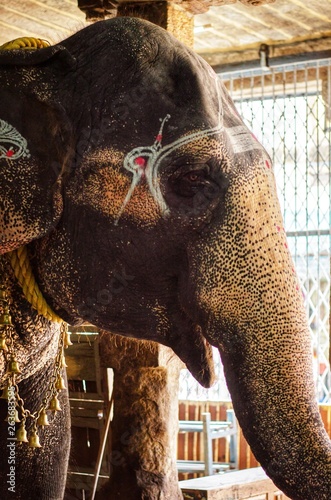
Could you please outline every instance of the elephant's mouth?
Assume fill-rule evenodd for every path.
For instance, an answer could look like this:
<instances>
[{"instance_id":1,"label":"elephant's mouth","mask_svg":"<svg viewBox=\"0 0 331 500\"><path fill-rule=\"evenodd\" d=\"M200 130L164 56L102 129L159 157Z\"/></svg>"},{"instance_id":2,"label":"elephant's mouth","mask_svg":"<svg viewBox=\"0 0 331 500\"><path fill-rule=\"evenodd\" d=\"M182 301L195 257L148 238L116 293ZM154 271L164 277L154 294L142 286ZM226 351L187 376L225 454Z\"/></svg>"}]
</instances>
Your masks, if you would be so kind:
<instances>
[{"instance_id":1,"label":"elephant's mouth","mask_svg":"<svg viewBox=\"0 0 331 500\"><path fill-rule=\"evenodd\" d=\"M181 332L181 337L175 343L171 342L171 346L174 351L186 365L188 369L198 382L205 388L210 388L216 380L216 376L214 366L212 347L202 333L202 328L198 324L189 331Z\"/></svg>"}]
</instances>

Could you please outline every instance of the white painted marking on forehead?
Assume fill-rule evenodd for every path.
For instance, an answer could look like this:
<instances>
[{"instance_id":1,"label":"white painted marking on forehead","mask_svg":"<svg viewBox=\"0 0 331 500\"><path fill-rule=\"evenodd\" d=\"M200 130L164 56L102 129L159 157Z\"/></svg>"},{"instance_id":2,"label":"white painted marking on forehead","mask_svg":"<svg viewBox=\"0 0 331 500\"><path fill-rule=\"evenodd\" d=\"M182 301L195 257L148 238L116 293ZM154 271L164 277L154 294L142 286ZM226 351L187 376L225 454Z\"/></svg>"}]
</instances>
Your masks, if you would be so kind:
<instances>
[{"instance_id":1,"label":"white painted marking on forehead","mask_svg":"<svg viewBox=\"0 0 331 500\"><path fill-rule=\"evenodd\" d=\"M203 129L181 137L168 145L162 147L163 131L165 124L170 118L169 114L164 118L160 120L161 124L160 129L152 146L143 146L135 148L128 153L124 159L124 168L133 174L131 185L123 203L115 223L116 226L120 218L135 189L142 178L146 179L150 192L160 209L163 215L167 214L169 210L161 191L158 173L161 162L170 154L180 147L190 143L200 138L203 138L219 134L224 130L221 112L222 112L220 92L219 87L216 80L216 88L219 105L218 124L214 127Z\"/></svg>"},{"instance_id":2,"label":"white painted marking on forehead","mask_svg":"<svg viewBox=\"0 0 331 500\"><path fill-rule=\"evenodd\" d=\"M229 128L225 128L226 132L229 137L235 154L244 152L256 149L262 149L262 147L258 141L254 137L250 131L243 125L238 125L240 126L236 126Z\"/></svg>"}]
</instances>

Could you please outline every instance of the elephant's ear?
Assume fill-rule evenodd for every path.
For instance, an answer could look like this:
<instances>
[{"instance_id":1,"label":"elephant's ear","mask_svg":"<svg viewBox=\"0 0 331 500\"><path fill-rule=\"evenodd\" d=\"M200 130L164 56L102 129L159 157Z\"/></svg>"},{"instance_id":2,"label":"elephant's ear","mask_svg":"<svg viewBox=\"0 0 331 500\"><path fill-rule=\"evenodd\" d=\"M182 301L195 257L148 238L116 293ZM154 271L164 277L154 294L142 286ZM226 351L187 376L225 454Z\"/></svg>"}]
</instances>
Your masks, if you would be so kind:
<instances>
[{"instance_id":1,"label":"elephant's ear","mask_svg":"<svg viewBox=\"0 0 331 500\"><path fill-rule=\"evenodd\" d=\"M61 178L70 154L71 133L69 122L63 109L52 93L57 78L61 77L61 71L67 71L68 57L62 62L61 50L56 47L49 47L38 51L17 50L0 51L0 254L14 249L46 234L55 226L62 212Z\"/></svg>"},{"instance_id":2,"label":"elephant's ear","mask_svg":"<svg viewBox=\"0 0 331 500\"><path fill-rule=\"evenodd\" d=\"M2 45L0 48L0 65L9 66L36 66L45 63L49 63L51 59L55 58L61 61L62 68L66 65L68 69L73 67L75 63L75 58L70 54L66 48L60 45L50 46L35 50L35 47L26 47L16 48L15 41ZM21 41L25 39L17 39Z\"/></svg>"}]
</instances>

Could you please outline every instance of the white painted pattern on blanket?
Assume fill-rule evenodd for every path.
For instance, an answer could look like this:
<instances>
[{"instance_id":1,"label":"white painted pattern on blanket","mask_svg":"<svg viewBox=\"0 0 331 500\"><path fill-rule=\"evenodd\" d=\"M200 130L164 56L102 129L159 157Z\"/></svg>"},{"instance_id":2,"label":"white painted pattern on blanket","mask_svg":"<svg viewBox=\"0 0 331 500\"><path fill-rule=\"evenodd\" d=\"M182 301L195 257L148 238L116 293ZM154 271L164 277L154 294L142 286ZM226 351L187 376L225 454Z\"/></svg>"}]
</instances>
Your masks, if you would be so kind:
<instances>
[{"instance_id":1,"label":"white painted pattern on blanket","mask_svg":"<svg viewBox=\"0 0 331 500\"><path fill-rule=\"evenodd\" d=\"M4 120L0 119L0 158L5 158L8 160L15 160L21 157L30 157L29 151L27 147L27 142L17 130L11 125Z\"/></svg>"}]
</instances>

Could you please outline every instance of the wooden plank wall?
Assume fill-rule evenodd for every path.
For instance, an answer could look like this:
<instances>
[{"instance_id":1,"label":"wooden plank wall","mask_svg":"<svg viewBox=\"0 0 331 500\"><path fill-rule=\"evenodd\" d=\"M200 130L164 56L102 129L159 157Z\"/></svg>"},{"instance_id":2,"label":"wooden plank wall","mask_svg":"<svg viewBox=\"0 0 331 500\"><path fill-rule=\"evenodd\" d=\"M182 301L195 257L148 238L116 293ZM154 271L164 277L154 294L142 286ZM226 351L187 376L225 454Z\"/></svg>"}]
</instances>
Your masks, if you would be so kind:
<instances>
[{"instance_id":1,"label":"wooden plank wall","mask_svg":"<svg viewBox=\"0 0 331 500\"><path fill-rule=\"evenodd\" d=\"M93 328L89 328L90 332L78 332L71 335L72 344L66 351L67 373L71 414L71 430L72 440L66 491L66 500L86 498L84 492L91 491L93 483L93 476L95 469L105 417L105 404L104 397L109 391L104 371L101 370L98 349L98 335L93 332ZM102 476L107 475L107 454L106 452L101 471ZM101 479L98 484L103 485L105 480Z\"/></svg>"},{"instance_id":2,"label":"wooden plank wall","mask_svg":"<svg viewBox=\"0 0 331 500\"><path fill-rule=\"evenodd\" d=\"M201 413L210 411L212 420L226 420L226 410L233 407L230 402L211 402L189 401L179 401L179 420L201 420ZM178 435L178 459L183 460L203 460L203 445L201 433L186 433ZM240 429L238 443L239 469L245 469L259 466L252 452ZM229 459L229 449L228 444L225 439L213 440L213 458L215 462L227 462ZM320 405L320 411L325 427L331 438L331 404L326 405ZM179 474L180 480L190 479L200 476L197 474Z\"/></svg>"}]
</instances>

